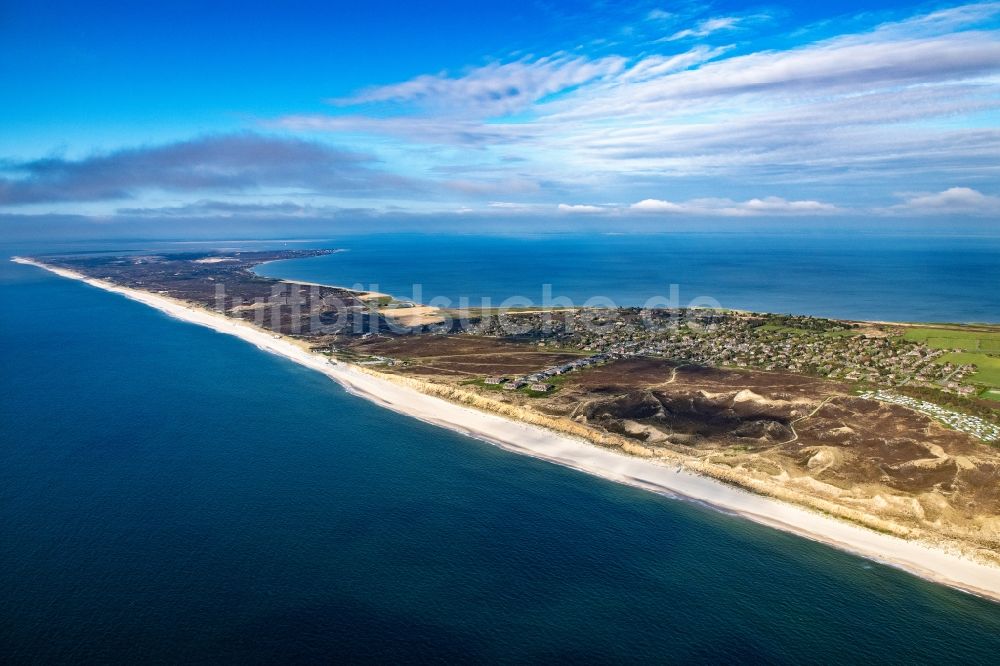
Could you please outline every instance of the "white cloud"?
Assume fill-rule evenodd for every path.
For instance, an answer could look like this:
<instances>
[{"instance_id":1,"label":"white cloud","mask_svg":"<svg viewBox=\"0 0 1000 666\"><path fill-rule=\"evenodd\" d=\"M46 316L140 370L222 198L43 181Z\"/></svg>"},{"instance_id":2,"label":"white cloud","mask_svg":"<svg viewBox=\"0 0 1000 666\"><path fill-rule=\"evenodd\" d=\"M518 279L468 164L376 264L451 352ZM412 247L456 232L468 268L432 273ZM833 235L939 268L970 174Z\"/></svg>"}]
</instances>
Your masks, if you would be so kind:
<instances>
[{"instance_id":1,"label":"white cloud","mask_svg":"<svg viewBox=\"0 0 1000 666\"><path fill-rule=\"evenodd\" d=\"M1000 42L994 34L964 33L933 38L898 40L886 42L860 40L856 38L834 40L783 52L760 52L707 63L699 68L666 73L662 76L644 79L629 86L618 85L618 79L572 96L548 108L561 119L622 117L691 111L717 111L716 104L745 107L748 102L787 106L796 102L809 103L822 96L841 95L847 98L861 93L937 83L970 80L1000 71ZM736 95L746 96L739 104L732 104Z\"/></svg>"},{"instance_id":2,"label":"white cloud","mask_svg":"<svg viewBox=\"0 0 1000 666\"><path fill-rule=\"evenodd\" d=\"M652 79L684 70L711 60L725 53L730 47L720 47L712 48L704 45L700 45L690 50L679 54L668 55L653 55L638 61L613 80L617 83L634 82Z\"/></svg>"},{"instance_id":3,"label":"white cloud","mask_svg":"<svg viewBox=\"0 0 1000 666\"><path fill-rule=\"evenodd\" d=\"M691 37L703 37L719 31L732 29L736 27L741 20L737 17L717 17L700 21L695 27L679 31L666 38L665 41L675 41Z\"/></svg>"},{"instance_id":4,"label":"white cloud","mask_svg":"<svg viewBox=\"0 0 1000 666\"><path fill-rule=\"evenodd\" d=\"M969 187L953 187L937 193L923 193L906 195L904 202L888 208L883 212L928 215L960 215L991 216L1000 218L1000 197L987 195Z\"/></svg>"},{"instance_id":5,"label":"white cloud","mask_svg":"<svg viewBox=\"0 0 1000 666\"><path fill-rule=\"evenodd\" d=\"M830 213L837 210L834 205L813 200L788 201L782 198L773 196L762 199L752 199L742 204L746 210L761 213Z\"/></svg>"},{"instance_id":6,"label":"white cloud","mask_svg":"<svg viewBox=\"0 0 1000 666\"><path fill-rule=\"evenodd\" d=\"M1000 105L1000 30L988 23L1000 13L1000 2L950 8L782 50L763 50L735 55L726 47L699 46L671 54L669 46L639 58L556 55L470 69L463 76L427 75L398 84L369 89L337 103L386 105L395 112L345 115L285 117L277 122L285 129L392 135L394 149L427 161L430 173L459 159L464 165L469 147L478 148L476 162L491 166L461 174L463 182L445 186L500 198L506 183L536 182L540 201L559 202L598 195L605 200L632 201L651 191L683 191L672 182L712 178L716 190L780 187L794 199L796 185L840 187L853 204L869 206L902 188L935 192L950 182L982 183L1000 177L1000 128L995 121ZM769 214L784 214L781 202L740 203L734 215L773 207ZM734 27L722 18L689 28L693 31ZM650 20L677 20L654 12ZM517 158L517 162L500 163L500 156Z\"/></svg>"},{"instance_id":7,"label":"white cloud","mask_svg":"<svg viewBox=\"0 0 1000 666\"><path fill-rule=\"evenodd\" d=\"M579 204L570 204L560 203L558 206L558 210L563 213L582 214L606 213L614 210L611 208L602 206Z\"/></svg>"},{"instance_id":8,"label":"white cloud","mask_svg":"<svg viewBox=\"0 0 1000 666\"><path fill-rule=\"evenodd\" d=\"M947 8L916 16L904 21L884 23L877 28L876 32L885 35L900 34L904 33L910 35L929 35L942 33L980 25L1000 15L1000 2L979 2Z\"/></svg>"},{"instance_id":9,"label":"white cloud","mask_svg":"<svg viewBox=\"0 0 1000 666\"><path fill-rule=\"evenodd\" d=\"M523 60L502 64L496 63L472 69L458 77L451 77L446 74L423 75L402 83L372 87L349 97L329 100L333 105L346 106L374 103L411 103L450 115L467 115L471 113L477 117L488 117L525 108L545 96L620 72L625 66L625 58L613 56L592 60L582 57L558 55L534 60Z\"/></svg>"},{"instance_id":10,"label":"white cloud","mask_svg":"<svg viewBox=\"0 0 1000 666\"><path fill-rule=\"evenodd\" d=\"M670 201L654 199L645 199L631 205L630 208L634 211L656 213L681 213L686 212L684 206Z\"/></svg>"},{"instance_id":11,"label":"white cloud","mask_svg":"<svg viewBox=\"0 0 1000 666\"><path fill-rule=\"evenodd\" d=\"M648 21L663 21L670 20L676 17L675 13L660 9L654 9L649 11L646 17Z\"/></svg>"},{"instance_id":12,"label":"white cloud","mask_svg":"<svg viewBox=\"0 0 1000 666\"><path fill-rule=\"evenodd\" d=\"M780 197L773 197L757 198L742 202L736 202L730 199L718 198L709 198L695 199L679 203L666 200L646 199L630 205L630 209L635 212L665 214L682 214L704 216L741 217L772 215L802 215L833 214L839 211L835 205L812 200L790 201Z\"/></svg>"}]
</instances>

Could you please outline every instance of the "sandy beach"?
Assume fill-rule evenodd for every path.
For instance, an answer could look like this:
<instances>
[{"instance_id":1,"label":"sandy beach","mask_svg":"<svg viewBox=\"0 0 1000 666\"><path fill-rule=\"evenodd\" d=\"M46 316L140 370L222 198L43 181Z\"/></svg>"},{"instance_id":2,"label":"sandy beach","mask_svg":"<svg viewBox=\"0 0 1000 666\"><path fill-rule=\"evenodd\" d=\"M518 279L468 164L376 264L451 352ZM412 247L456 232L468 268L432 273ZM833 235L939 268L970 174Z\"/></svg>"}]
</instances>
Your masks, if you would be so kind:
<instances>
[{"instance_id":1,"label":"sandy beach","mask_svg":"<svg viewBox=\"0 0 1000 666\"><path fill-rule=\"evenodd\" d=\"M163 296L118 286L17 256L12 261L38 267L145 304L178 319L231 335L326 375L352 393L400 413L483 440L514 452L529 455L617 482L666 495L701 502L711 507L827 544L873 560L896 566L927 579L1000 601L1000 569L945 550L883 534L783 502L757 495L656 461L632 457L538 427L448 402L318 355L285 338L237 320Z\"/></svg>"},{"instance_id":2,"label":"sandy beach","mask_svg":"<svg viewBox=\"0 0 1000 666\"><path fill-rule=\"evenodd\" d=\"M279 282L286 284L295 284L322 287L333 289L343 290L352 292L357 298L364 301L371 300L387 299L391 300L394 298L389 294L377 291L363 290L359 290L348 287L311 281L280 279ZM275 263L274 261L266 261L258 265L261 266L268 264ZM337 254L345 250L333 250L330 254Z\"/></svg>"},{"instance_id":3,"label":"sandy beach","mask_svg":"<svg viewBox=\"0 0 1000 666\"><path fill-rule=\"evenodd\" d=\"M339 289L352 292L359 300L364 300L392 299L391 295L385 293L373 291L359 291L344 287L314 282L298 280L279 280L284 284L294 284Z\"/></svg>"},{"instance_id":4,"label":"sandy beach","mask_svg":"<svg viewBox=\"0 0 1000 666\"><path fill-rule=\"evenodd\" d=\"M399 326L412 327L439 323L443 321L439 307L411 304L402 306L396 304L377 308L378 313L391 320ZM385 293L373 291L358 291L345 287L313 282L297 280L279 280L285 284L293 284L349 290L361 301L375 301L386 299L390 301L394 300L392 296Z\"/></svg>"}]
</instances>

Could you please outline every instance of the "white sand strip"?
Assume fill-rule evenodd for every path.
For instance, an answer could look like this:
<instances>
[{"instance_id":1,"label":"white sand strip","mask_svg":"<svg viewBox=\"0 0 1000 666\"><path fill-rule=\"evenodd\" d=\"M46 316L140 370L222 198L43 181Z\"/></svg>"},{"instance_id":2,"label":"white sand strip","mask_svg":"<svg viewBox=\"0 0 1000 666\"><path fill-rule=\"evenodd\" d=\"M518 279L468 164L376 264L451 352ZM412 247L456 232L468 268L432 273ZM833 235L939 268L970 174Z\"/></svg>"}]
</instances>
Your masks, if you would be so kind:
<instances>
[{"instance_id":1,"label":"white sand strip","mask_svg":"<svg viewBox=\"0 0 1000 666\"><path fill-rule=\"evenodd\" d=\"M372 291L360 291L349 288L321 283L298 280L279 280L279 282L286 284L322 287L346 291L351 293L360 300L376 300L386 298L393 298L388 294Z\"/></svg>"},{"instance_id":2,"label":"white sand strip","mask_svg":"<svg viewBox=\"0 0 1000 666\"><path fill-rule=\"evenodd\" d=\"M400 413L486 441L515 452L536 457L614 481L663 494L703 502L715 508L824 543L876 561L895 566L927 579L1000 601L1000 569L939 548L887 535L780 501L755 494L651 460L632 457L541 428L458 405L367 374L355 368L309 352L287 340L246 323L204 309L186 306L175 300L147 292L122 287L28 259L16 257L12 261L39 267L146 304L181 320L201 325L239 338L327 375L353 393Z\"/></svg>"}]
</instances>

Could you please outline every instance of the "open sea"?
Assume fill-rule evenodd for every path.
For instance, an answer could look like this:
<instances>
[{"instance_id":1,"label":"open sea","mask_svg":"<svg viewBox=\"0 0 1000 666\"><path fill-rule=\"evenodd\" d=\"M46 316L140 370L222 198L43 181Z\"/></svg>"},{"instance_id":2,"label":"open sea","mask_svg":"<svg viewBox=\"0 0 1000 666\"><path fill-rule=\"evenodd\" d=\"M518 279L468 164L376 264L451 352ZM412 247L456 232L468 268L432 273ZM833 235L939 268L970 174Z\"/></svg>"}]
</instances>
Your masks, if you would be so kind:
<instances>
[{"instance_id":1,"label":"open sea","mask_svg":"<svg viewBox=\"0 0 1000 666\"><path fill-rule=\"evenodd\" d=\"M681 232L643 235L448 236L390 235L351 237L304 245L342 248L345 252L318 258L286 261L259 267L262 275L349 286L356 285L424 303L454 306L464 297L475 307L487 299L493 305L545 304L545 287L560 303L638 306L668 303L683 306L706 304L735 309L855 319L930 322L1000 322L1000 229L991 232L939 234L822 229L796 232ZM676 285L676 298L671 301L671 285Z\"/></svg>"},{"instance_id":2,"label":"open sea","mask_svg":"<svg viewBox=\"0 0 1000 666\"><path fill-rule=\"evenodd\" d=\"M324 377L227 336L176 320L118 296L4 260L0 267L0 654L2 663L177 662L511 661L706 663L995 663L1000 650L1000 605L923 581L903 572L697 505L644 492L516 454L388 411L348 394ZM400 296L416 281L432 295L504 298L544 283L573 300L598 293L633 305L671 282L730 307L882 319L999 320L1000 248L997 238L857 242L798 238L701 240L694 236L650 240L612 236L553 245L549 238L357 237L305 245L345 247L347 253L266 266L261 272L336 284L373 283ZM4 255L76 249L122 250L168 246L118 244L3 248Z\"/></svg>"}]
</instances>

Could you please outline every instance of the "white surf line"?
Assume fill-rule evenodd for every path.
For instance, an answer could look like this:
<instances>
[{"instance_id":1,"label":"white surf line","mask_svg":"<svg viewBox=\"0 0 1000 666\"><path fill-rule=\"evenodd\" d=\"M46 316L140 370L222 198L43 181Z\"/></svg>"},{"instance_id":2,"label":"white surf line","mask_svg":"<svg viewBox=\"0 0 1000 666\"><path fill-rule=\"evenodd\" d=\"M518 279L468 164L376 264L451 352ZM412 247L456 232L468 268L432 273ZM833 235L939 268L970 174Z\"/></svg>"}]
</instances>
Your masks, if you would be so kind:
<instances>
[{"instance_id":1,"label":"white surf line","mask_svg":"<svg viewBox=\"0 0 1000 666\"><path fill-rule=\"evenodd\" d=\"M462 406L365 373L353 367L307 351L285 339L241 321L197 307L190 307L170 298L117 285L29 259L14 256L12 261L37 267L149 305L173 317L231 335L327 375L354 394L399 413L485 441L514 452L542 459L610 480L670 496L692 500L785 531L799 535L875 561L900 568L921 577L1000 602L1000 569L940 548L884 534L781 501L759 495L672 466L623 454L538 427Z\"/></svg>"}]
</instances>

